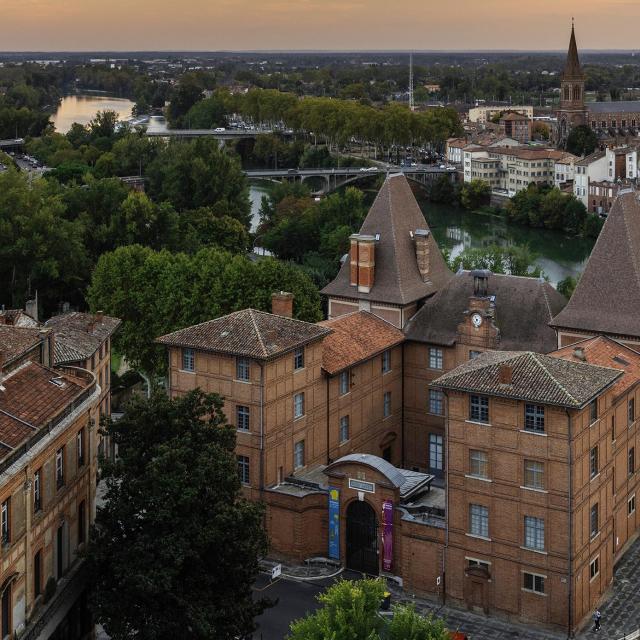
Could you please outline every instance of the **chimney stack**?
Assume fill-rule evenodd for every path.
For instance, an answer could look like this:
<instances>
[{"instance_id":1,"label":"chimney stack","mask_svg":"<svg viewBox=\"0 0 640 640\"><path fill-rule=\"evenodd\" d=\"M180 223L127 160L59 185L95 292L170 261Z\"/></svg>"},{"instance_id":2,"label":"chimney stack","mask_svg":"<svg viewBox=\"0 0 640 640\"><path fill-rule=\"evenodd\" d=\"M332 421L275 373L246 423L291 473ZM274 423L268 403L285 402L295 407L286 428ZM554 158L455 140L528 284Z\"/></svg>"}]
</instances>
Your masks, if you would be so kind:
<instances>
[{"instance_id":1,"label":"chimney stack","mask_svg":"<svg viewBox=\"0 0 640 640\"><path fill-rule=\"evenodd\" d=\"M50 327L39 331L41 342L41 364L48 367L53 367L55 363L55 351L54 332Z\"/></svg>"},{"instance_id":2,"label":"chimney stack","mask_svg":"<svg viewBox=\"0 0 640 640\"><path fill-rule=\"evenodd\" d=\"M369 293L374 284L375 268L375 247L376 237L372 235L356 234L350 235L350 284L357 287L358 292L365 293Z\"/></svg>"},{"instance_id":3,"label":"chimney stack","mask_svg":"<svg viewBox=\"0 0 640 640\"><path fill-rule=\"evenodd\" d=\"M512 385L513 370L512 366L506 364L502 364L499 368L499 384L504 385Z\"/></svg>"},{"instance_id":4,"label":"chimney stack","mask_svg":"<svg viewBox=\"0 0 640 640\"><path fill-rule=\"evenodd\" d=\"M101 310L97 311L96 310L95 319L96 323L102 323L104 314L105 313Z\"/></svg>"},{"instance_id":5,"label":"chimney stack","mask_svg":"<svg viewBox=\"0 0 640 640\"><path fill-rule=\"evenodd\" d=\"M478 269L471 271L474 281L474 297L488 297L488 281L491 271L487 269Z\"/></svg>"},{"instance_id":6,"label":"chimney stack","mask_svg":"<svg viewBox=\"0 0 640 640\"><path fill-rule=\"evenodd\" d=\"M422 229L417 229L414 233L416 257L418 269L423 282L428 282L430 278L430 249L428 240L431 231Z\"/></svg>"},{"instance_id":7,"label":"chimney stack","mask_svg":"<svg viewBox=\"0 0 640 640\"><path fill-rule=\"evenodd\" d=\"M25 310L26 314L33 318L37 323L38 319L38 306L37 293L34 299L26 301L25 306Z\"/></svg>"},{"instance_id":8,"label":"chimney stack","mask_svg":"<svg viewBox=\"0 0 640 640\"><path fill-rule=\"evenodd\" d=\"M294 294L287 292L281 291L272 293L272 314L284 317L292 318L293 314L293 304Z\"/></svg>"}]
</instances>

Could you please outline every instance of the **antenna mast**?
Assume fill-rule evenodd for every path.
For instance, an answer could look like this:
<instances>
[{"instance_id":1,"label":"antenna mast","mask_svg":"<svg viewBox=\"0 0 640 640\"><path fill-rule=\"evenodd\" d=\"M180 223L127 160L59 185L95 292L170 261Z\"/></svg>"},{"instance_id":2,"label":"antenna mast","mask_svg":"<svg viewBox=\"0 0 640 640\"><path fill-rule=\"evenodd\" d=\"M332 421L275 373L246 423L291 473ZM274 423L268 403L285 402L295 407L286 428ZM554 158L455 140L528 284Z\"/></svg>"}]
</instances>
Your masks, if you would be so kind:
<instances>
[{"instance_id":1,"label":"antenna mast","mask_svg":"<svg viewBox=\"0 0 640 640\"><path fill-rule=\"evenodd\" d=\"M411 111L415 111L414 96L414 85L413 68L412 53L410 53L409 81L409 106Z\"/></svg>"}]
</instances>

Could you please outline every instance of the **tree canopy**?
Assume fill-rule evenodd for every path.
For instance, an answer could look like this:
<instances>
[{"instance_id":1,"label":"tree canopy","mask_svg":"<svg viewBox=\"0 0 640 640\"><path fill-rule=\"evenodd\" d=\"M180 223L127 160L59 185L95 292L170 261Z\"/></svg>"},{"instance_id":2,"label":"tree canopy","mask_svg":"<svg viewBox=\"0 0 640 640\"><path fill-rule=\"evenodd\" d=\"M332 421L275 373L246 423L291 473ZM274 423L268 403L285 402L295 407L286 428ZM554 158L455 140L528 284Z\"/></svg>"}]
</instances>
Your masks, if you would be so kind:
<instances>
[{"instance_id":1,"label":"tree canopy","mask_svg":"<svg viewBox=\"0 0 640 640\"><path fill-rule=\"evenodd\" d=\"M578 156L585 156L594 152L597 146L598 140L596 133L589 127L585 125L579 125L571 130L567 138L566 147L567 151Z\"/></svg>"},{"instance_id":2,"label":"tree canopy","mask_svg":"<svg viewBox=\"0 0 640 640\"><path fill-rule=\"evenodd\" d=\"M265 311L271 311L271 296L274 291L285 290L294 293L294 317L314 323L321 319L320 295L311 280L299 267L267 257L254 262L242 255L234 255L219 249L207 248L192 254L157 251L134 244L102 255L94 271L87 298L93 310L100 309L123 320L123 324L114 338L114 346L125 356L132 366L151 373L163 371L166 364L164 349L153 343L155 338L175 330L212 319L228 313L250 307Z\"/></svg>"},{"instance_id":3,"label":"tree canopy","mask_svg":"<svg viewBox=\"0 0 640 640\"><path fill-rule=\"evenodd\" d=\"M222 409L223 399L197 390L173 401L161 392L148 400L135 397L121 421L106 423L106 432L118 447L118 459L104 462L101 472L106 483L106 500L98 509L87 556L93 591L91 602L96 617L113 640L163 640L167 638L236 640L254 630L254 617L263 611L265 604L252 599L252 585L258 573L258 559L267 549L262 506L242 498L235 453L235 429L228 425Z\"/></svg>"},{"instance_id":4,"label":"tree canopy","mask_svg":"<svg viewBox=\"0 0 640 640\"><path fill-rule=\"evenodd\" d=\"M449 635L442 620L420 616L412 606L400 605L393 606L393 617L382 617L379 611L386 589L383 581L379 579L366 579L357 581L340 580L318 596L318 600L322 605L320 609L291 624L290 640L449 640Z\"/></svg>"}]
</instances>

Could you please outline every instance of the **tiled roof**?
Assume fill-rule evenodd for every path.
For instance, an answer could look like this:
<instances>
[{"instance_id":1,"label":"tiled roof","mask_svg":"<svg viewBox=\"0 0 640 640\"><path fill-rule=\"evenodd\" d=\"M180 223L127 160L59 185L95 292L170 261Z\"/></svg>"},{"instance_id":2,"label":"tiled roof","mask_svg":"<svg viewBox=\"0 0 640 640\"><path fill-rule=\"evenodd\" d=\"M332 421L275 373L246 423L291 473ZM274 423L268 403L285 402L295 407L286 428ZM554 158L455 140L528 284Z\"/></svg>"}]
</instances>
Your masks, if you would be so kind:
<instances>
[{"instance_id":1,"label":"tiled roof","mask_svg":"<svg viewBox=\"0 0 640 640\"><path fill-rule=\"evenodd\" d=\"M606 153L604 150L597 150L591 154L581 159L576 162L576 166L587 166L592 163L605 157Z\"/></svg>"},{"instance_id":2,"label":"tiled roof","mask_svg":"<svg viewBox=\"0 0 640 640\"><path fill-rule=\"evenodd\" d=\"M508 112L501 117L501 120L510 121L528 121L528 117L526 115L515 112Z\"/></svg>"},{"instance_id":3,"label":"tiled roof","mask_svg":"<svg viewBox=\"0 0 640 640\"><path fill-rule=\"evenodd\" d=\"M160 344L190 348L266 360L307 343L320 339L329 334L331 330L322 326L251 309L246 309L213 320L179 330L161 337L156 340Z\"/></svg>"},{"instance_id":4,"label":"tiled roof","mask_svg":"<svg viewBox=\"0 0 640 640\"><path fill-rule=\"evenodd\" d=\"M2 384L4 390L0 390L0 458L5 456L66 410L70 403L90 386L90 373L77 377L68 373L48 368L36 363L29 362L4 377Z\"/></svg>"},{"instance_id":5,"label":"tiled roof","mask_svg":"<svg viewBox=\"0 0 640 640\"><path fill-rule=\"evenodd\" d=\"M0 311L0 324L10 325L22 327L29 327L34 328L39 326L38 322L35 320L22 309L5 309Z\"/></svg>"},{"instance_id":6,"label":"tiled roof","mask_svg":"<svg viewBox=\"0 0 640 640\"><path fill-rule=\"evenodd\" d=\"M508 351L491 351L484 353L436 379L431 385L444 389L497 396L571 408L582 408L623 375L623 371L589 364L571 362L564 359L530 352ZM500 383L500 372L504 366L510 367L512 378L511 384Z\"/></svg>"},{"instance_id":7,"label":"tiled roof","mask_svg":"<svg viewBox=\"0 0 640 640\"><path fill-rule=\"evenodd\" d=\"M426 221L404 175L397 174L387 177L364 221L360 230L361 234L380 235L375 245L375 274L374 283L369 293L362 293L350 284L350 260L344 261L336 278L321 291L324 295L369 300L394 304L405 305L431 295L445 284L452 276L431 233L428 237L430 260L430 281L425 283L419 273L412 233L419 229L429 230Z\"/></svg>"},{"instance_id":8,"label":"tiled roof","mask_svg":"<svg viewBox=\"0 0 640 640\"><path fill-rule=\"evenodd\" d=\"M618 396L640 381L640 353L628 347L617 341L605 336L599 336L584 340L558 350L548 355L576 362L585 362L605 367L623 370L624 374L613 387Z\"/></svg>"},{"instance_id":9,"label":"tiled roof","mask_svg":"<svg viewBox=\"0 0 640 640\"><path fill-rule=\"evenodd\" d=\"M41 340L40 332L40 328L31 328L17 327L10 325L0 325L0 353L2 356L4 364L7 364L23 355L39 344Z\"/></svg>"},{"instance_id":10,"label":"tiled roof","mask_svg":"<svg viewBox=\"0 0 640 640\"><path fill-rule=\"evenodd\" d=\"M488 295L495 297L496 317L495 322L500 331L499 349L523 350L529 349L544 353L551 351L557 347L556 332L547 325L552 317L560 311L567 301L548 283L536 278L491 274L488 280ZM451 346L456 341L458 324L464 320L464 312L469 306L469 301L474 293L474 280L471 271L459 271L441 291L425 302L423 306L405 327L405 334L408 340Z\"/></svg>"},{"instance_id":11,"label":"tiled roof","mask_svg":"<svg viewBox=\"0 0 640 640\"><path fill-rule=\"evenodd\" d=\"M53 328L55 336L55 363L60 364L81 361L91 357L105 340L113 334L121 323L120 319L101 314L93 314L77 312L71 312L55 316L46 322L45 326Z\"/></svg>"},{"instance_id":12,"label":"tiled roof","mask_svg":"<svg viewBox=\"0 0 640 640\"><path fill-rule=\"evenodd\" d=\"M617 101L615 102L591 102L586 104L587 109L591 113L640 113L640 101Z\"/></svg>"},{"instance_id":13,"label":"tiled roof","mask_svg":"<svg viewBox=\"0 0 640 640\"><path fill-rule=\"evenodd\" d=\"M575 290L567 306L552 319L551 326L562 328L640 338L640 203L637 192L622 190L614 202Z\"/></svg>"},{"instance_id":14,"label":"tiled roof","mask_svg":"<svg viewBox=\"0 0 640 640\"><path fill-rule=\"evenodd\" d=\"M332 333L323 340L323 369L332 375L357 363L371 358L377 354L401 343L404 339L404 333L384 320L366 311L359 311L319 323L323 326L331 329Z\"/></svg>"}]
</instances>

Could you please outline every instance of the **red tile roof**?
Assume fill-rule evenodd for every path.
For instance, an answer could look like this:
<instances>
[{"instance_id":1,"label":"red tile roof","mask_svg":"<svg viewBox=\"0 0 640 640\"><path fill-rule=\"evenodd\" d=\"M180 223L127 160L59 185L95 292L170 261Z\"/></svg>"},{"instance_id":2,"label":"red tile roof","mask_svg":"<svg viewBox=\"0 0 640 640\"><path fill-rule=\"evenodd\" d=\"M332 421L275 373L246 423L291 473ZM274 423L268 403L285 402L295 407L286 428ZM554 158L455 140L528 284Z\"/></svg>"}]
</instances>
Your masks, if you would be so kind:
<instances>
[{"instance_id":1,"label":"red tile roof","mask_svg":"<svg viewBox=\"0 0 640 640\"><path fill-rule=\"evenodd\" d=\"M372 357L403 342L404 338L402 331L380 318L366 311L359 311L319 323L323 326L331 329L332 333L325 338L323 344L323 369L331 375Z\"/></svg>"},{"instance_id":2,"label":"red tile roof","mask_svg":"<svg viewBox=\"0 0 640 640\"><path fill-rule=\"evenodd\" d=\"M2 364L6 365L12 361L16 360L39 344L41 340L40 332L40 328L30 328L18 327L10 325L0 325L0 353L3 362L0 365L1 370Z\"/></svg>"},{"instance_id":3,"label":"red tile roof","mask_svg":"<svg viewBox=\"0 0 640 640\"><path fill-rule=\"evenodd\" d=\"M635 384L640 381L640 353L606 336L600 336L587 339L555 351L549 355L575 362L584 362L596 365L623 370L624 374L613 387L618 395L622 394Z\"/></svg>"}]
</instances>

